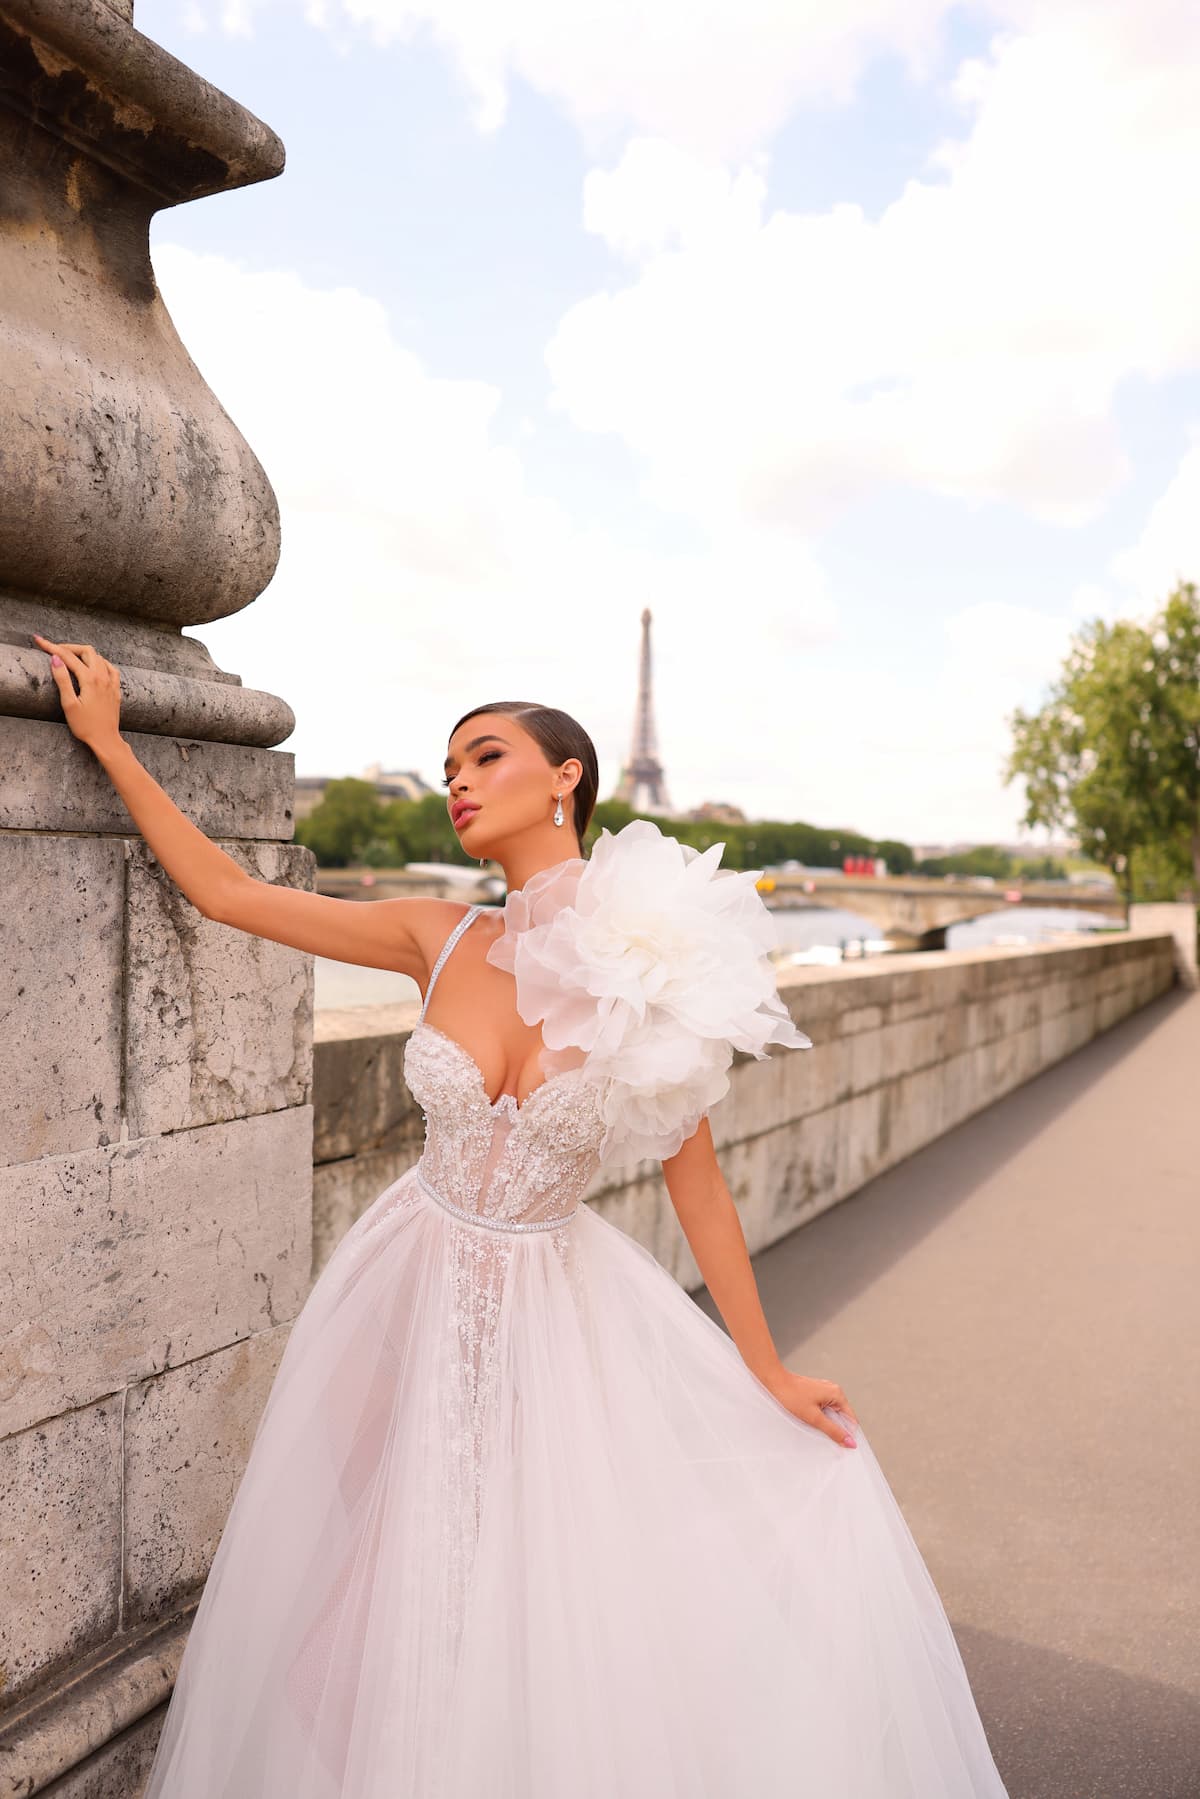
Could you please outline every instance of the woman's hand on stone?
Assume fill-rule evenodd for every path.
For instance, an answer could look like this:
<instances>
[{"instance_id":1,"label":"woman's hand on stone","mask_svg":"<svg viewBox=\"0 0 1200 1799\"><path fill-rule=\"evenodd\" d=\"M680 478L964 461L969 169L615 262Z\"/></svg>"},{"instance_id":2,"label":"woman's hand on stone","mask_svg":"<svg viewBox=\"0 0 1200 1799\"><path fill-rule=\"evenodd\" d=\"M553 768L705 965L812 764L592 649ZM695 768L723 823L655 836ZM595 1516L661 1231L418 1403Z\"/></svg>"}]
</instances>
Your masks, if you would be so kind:
<instances>
[{"instance_id":1,"label":"woman's hand on stone","mask_svg":"<svg viewBox=\"0 0 1200 1799\"><path fill-rule=\"evenodd\" d=\"M782 1367L764 1384L774 1397L798 1418L848 1447L856 1447L855 1439L839 1420L829 1413L839 1413L856 1425L858 1420L841 1387L832 1381L802 1376Z\"/></svg>"},{"instance_id":2,"label":"woman's hand on stone","mask_svg":"<svg viewBox=\"0 0 1200 1799\"><path fill-rule=\"evenodd\" d=\"M74 736L96 752L119 740L120 678L118 669L104 658L89 644L55 642L33 633L33 640L50 655L51 672L57 684L65 720ZM72 674L78 683L78 692L72 680Z\"/></svg>"}]
</instances>

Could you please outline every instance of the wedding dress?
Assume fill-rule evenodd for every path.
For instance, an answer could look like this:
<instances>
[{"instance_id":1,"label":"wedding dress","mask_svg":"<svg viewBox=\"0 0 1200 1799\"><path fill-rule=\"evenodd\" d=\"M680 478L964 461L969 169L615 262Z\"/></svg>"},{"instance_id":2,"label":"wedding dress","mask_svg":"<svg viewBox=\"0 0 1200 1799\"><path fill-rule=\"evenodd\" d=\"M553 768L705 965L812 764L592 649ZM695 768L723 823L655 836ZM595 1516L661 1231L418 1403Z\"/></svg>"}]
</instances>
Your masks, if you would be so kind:
<instances>
[{"instance_id":1,"label":"wedding dress","mask_svg":"<svg viewBox=\"0 0 1200 1799\"><path fill-rule=\"evenodd\" d=\"M481 1070L463 1047L424 1018L440 969L481 908L469 907L442 949L405 1053L405 1078L427 1119L424 1153L346 1232L295 1321L192 1625L144 1799L1005 1799L945 1610L860 1424L852 1450L795 1417L752 1376L729 1338L646 1250L580 1200L603 1154L672 1153L726 1088L733 1048L808 1047L778 998L767 948L775 925L746 876L638 821L511 892L488 960L513 972L520 1015L542 1025L544 1081L524 1098L488 1098Z\"/></svg>"}]
</instances>

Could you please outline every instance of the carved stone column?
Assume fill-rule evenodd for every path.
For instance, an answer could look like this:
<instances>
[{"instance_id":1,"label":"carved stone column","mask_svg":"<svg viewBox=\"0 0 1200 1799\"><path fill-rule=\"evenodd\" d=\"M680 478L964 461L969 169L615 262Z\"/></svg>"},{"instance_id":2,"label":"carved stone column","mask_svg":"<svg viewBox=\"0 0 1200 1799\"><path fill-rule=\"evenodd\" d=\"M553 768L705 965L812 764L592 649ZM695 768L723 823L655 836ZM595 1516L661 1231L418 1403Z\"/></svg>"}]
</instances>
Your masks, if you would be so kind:
<instances>
[{"instance_id":1,"label":"carved stone column","mask_svg":"<svg viewBox=\"0 0 1200 1799\"><path fill-rule=\"evenodd\" d=\"M134 30L131 14L100 0L0 0L0 1784L5 1792L110 1799L140 1791L186 1632L311 1265L311 958L204 920L155 861L95 759L67 730L47 660L29 634L91 642L122 669L124 734L180 807L248 870L268 880L311 889L314 858L292 842L293 756L275 749L295 723L281 698L247 689L183 631L247 606L269 581L279 553L278 509L265 473L181 345L155 286L147 243L155 210L279 174L284 150L268 127Z\"/></svg>"}]
</instances>

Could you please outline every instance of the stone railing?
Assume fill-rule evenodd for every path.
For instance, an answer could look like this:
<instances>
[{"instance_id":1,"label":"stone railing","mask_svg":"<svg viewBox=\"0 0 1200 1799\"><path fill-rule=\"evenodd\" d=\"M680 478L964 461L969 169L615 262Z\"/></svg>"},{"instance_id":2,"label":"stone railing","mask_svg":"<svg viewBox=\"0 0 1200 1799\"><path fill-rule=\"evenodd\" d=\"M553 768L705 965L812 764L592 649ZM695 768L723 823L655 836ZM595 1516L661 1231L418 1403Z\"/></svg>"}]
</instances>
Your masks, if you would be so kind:
<instances>
[{"instance_id":1,"label":"stone railing","mask_svg":"<svg viewBox=\"0 0 1200 1799\"><path fill-rule=\"evenodd\" d=\"M1180 981L1194 981L1194 908L1174 908L1191 916L1191 967L1173 916L1155 918L1156 934L1089 934L1047 946L916 953L791 972L779 988L797 1024L814 1040L811 1051L776 1050L763 1062L738 1054L730 1091L711 1117L718 1154L752 1253L773 1243L882 1172L1072 1052ZM402 1078L402 1053L419 1008L412 1003L317 1013L314 1048L314 1278L346 1229L421 1153L422 1117ZM691 1291L701 1277L670 1205L659 1166L643 1163L598 1172L587 1200L651 1251Z\"/></svg>"}]
</instances>

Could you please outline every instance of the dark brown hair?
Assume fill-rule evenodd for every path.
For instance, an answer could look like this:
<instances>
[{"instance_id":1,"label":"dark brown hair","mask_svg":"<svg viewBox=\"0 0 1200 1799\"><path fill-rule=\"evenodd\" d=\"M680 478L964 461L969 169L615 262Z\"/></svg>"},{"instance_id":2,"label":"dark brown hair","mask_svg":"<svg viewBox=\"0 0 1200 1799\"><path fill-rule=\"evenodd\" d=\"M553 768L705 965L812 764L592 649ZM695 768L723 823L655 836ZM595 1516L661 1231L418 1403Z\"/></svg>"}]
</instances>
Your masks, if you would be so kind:
<instances>
[{"instance_id":1,"label":"dark brown hair","mask_svg":"<svg viewBox=\"0 0 1200 1799\"><path fill-rule=\"evenodd\" d=\"M467 720L481 714L502 714L517 719L541 747L549 765L553 766L570 758L578 759L583 766L577 785L565 798L571 807L571 819L582 856L584 835L595 807L598 790L598 759L592 739L574 718L562 710L530 702L505 701L476 706L463 715L450 730L449 737Z\"/></svg>"}]
</instances>

